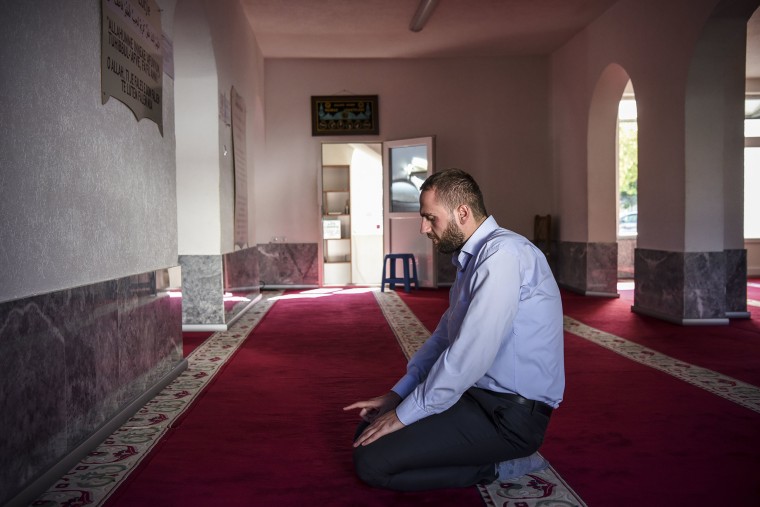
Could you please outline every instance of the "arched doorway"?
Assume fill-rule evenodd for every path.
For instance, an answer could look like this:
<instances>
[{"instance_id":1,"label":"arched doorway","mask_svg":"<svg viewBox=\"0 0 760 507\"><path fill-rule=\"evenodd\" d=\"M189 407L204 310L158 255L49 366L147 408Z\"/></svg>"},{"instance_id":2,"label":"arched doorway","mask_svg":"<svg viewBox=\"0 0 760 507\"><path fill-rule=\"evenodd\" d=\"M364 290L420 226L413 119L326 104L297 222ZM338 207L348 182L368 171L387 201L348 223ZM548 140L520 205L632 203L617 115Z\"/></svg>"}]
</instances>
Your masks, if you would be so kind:
<instances>
[{"instance_id":1,"label":"arched doorway","mask_svg":"<svg viewBox=\"0 0 760 507\"><path fill-rule=\"evenodd\" d=\"M588 277L589 288L595 287L586 294L608 296L617 296L617 282L619 273L618 260L619 247L618 238L620 209L619 146L619 113L622 99L627 88L632 89L628 73L619 64L610 64L601 74L594 91L590 106L587 142L588 158L587 178L588 190L588 242L587 263L593 276ZM631 275L632 277L633 254L631 250Z\"/></svg>"}]
</instances>

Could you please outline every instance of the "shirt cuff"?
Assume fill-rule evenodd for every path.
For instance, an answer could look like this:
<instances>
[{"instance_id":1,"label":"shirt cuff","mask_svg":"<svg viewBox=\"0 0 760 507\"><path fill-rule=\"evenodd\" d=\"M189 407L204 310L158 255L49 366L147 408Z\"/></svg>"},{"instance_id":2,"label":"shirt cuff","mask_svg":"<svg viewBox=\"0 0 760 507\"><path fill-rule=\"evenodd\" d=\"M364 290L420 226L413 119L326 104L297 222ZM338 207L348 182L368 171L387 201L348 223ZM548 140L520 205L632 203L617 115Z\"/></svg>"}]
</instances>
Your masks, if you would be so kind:
<instances>
[{"instance_id":1,"label":"shirt cuff","mask_svg":"<svg viewBox=\"0 0 760 507\"><path fill-rule=\"evenodd\" d=\"M407 426L423 418L427 415L417 407L412 396L407 396L396 408L396 414L400 422L406 426Z\"/></svg>"},{"instance_id":2,"label":"shirt cuff","mask_svg":"<svg viewBox=\"0 0 760 507\"><path fill-rule=\"evenodd\" d=\"M402 399L406 399L409 395L415 389L419 382L413 377L409 375L405 375L405 376L401 378L391 390L399 395Z\"/></svg>"}]
</instances>

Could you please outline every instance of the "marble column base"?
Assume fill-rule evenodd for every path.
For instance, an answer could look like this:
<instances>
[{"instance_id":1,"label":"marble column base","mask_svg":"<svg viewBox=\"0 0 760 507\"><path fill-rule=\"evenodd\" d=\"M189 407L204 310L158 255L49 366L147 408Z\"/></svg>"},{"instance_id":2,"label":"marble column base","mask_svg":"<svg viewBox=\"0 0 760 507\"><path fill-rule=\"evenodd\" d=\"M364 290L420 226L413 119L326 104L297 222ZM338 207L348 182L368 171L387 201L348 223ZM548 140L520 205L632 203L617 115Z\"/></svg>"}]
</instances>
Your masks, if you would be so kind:
<instances>
[{"instance_id":1,"label":"marble column base","mask_svg":"<svg viewBox=\"0 0 760 507\"><path fill-rule=\"evenodd\" d=\"M267 243L257 245L259 271L262 286L268 288L311 288L318 287L319 279L318 245L314 243Z\"/></svg>"},{"instance_id":2,"label":"marble column base","mask_svg":"<svg viewBox=\"0 0 760 507\"><path fill-rule=\"evenodd\" d=\"M256 249L251 248L222 255L181 255L179 259L182 270L182 331L226 331L242 314L245 310L257 302L261 297L259 286L256 282L258 278L258 269ZM245 300L225 305L225 292L245 293Z\"/></svg>"},{"instance_id":3,"label":"marble column base","mask_svg":"<svg viewBox=\"0 0 760 507\"><path fill-rule=\"evenodd\" d=\"M607 297L619 297L617 290L617 243L592 243L570 242L560 241L558 247L557 272L557 281L559 286L568 290L585 295Z\"/></svg>"},{"instance_id":4,"label":"marble column base","mask_svg":"<svg viewBox=\"0 0 760 507\"><path fill-rule=\"evenodd\" d=\"M747 309L747 280L748 276L747 261L747 253L746 249L736 249L734 250L725 250L726 260L726 316L730 318L742 318L747 319L751 318L751 314Z\"/></svg>"},{"instance_id":5,"label":"marble column base","mask_svg":"<svg viewBox=\"0 0 760 507\"><path fill-rule=\"evenodd\" d=\"M165 379L183 361L180 308L179 300L168 296L157 282L168 276L161 270L50 293L0 304L0 427L3 431L0 453L0 504L4 504L47 470L62 460L135 399Z\"/></svg>"},{"instance_id":6,"label":"marble column base","mask_svg":"<svg viewBox=\"0 0 760 507\"><path fill-rule=\"evenodd\" d=\"M728 325L728 317L736 315L741 316L742 307L746 312L746 254L735 250L715 252L672 252L637 248L635 252L635 286L633 311L683 325ZM742 285L744 289L743 303L742 298Z\"/></svg>"},{"instance_id":7,"label":"marble column base","mask_svg":"<svg viewBox=\"0 0 760 507\"><path fill-rule=\"evenodd\" d=\"M223 260L221 255L179 255L182 277L182 322L184 330L206 330L217 331L226 330L225 319L225 310L223 300L224 289L223 278ZM188 326L199 326L197 329Z\"/></svg>"}]
</instances>

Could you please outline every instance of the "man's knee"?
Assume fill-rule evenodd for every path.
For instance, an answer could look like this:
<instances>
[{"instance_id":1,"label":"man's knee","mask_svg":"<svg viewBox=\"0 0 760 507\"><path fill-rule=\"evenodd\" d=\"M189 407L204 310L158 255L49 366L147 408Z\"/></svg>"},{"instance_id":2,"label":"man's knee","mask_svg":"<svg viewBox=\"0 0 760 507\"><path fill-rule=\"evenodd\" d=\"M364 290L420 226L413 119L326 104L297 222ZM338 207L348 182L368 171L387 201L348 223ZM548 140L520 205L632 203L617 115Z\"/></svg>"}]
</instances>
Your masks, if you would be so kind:
<instances>
[{"instance_id":1,"label":"man's knee","mask_svg":"<svg viewBox=\"0 0 760 507\"><path fill-rule=\"evenodd\" d=\"M382 469L379 465L376 452L373 452L372 446L360 446L354 449L353 455L355 470L361 481L370 486L380 488L387 488L390 474Z\"/></svg>"}]
</instances>

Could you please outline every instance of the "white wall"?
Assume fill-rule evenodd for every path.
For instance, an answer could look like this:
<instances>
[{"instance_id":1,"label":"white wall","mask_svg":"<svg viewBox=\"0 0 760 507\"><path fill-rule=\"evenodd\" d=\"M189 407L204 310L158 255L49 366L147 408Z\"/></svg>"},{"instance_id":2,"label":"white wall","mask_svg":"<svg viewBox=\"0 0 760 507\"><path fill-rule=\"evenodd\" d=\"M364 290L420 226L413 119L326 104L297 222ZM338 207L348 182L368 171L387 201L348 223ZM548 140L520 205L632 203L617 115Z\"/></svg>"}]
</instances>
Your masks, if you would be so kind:
<instances>
[{"instance_id":1,"label":"white wall","mask_svg":"<svg viewBox=\"0 0 760 507\"><path fill-rule=\"evenodd\" d=\"M295 60L266 60L266 143L256 168L255 213L257 220L256 243L266 243L276 236L286 236L289 242L318 242L319 215L317 189L321 142L383 141L437 135L437 168L458 167L470 171L482 187L488 209L502 225L523 234L532 235L533 215L551 212L549 113L548 106L549 74L548 59L539 57L493 59ZM346 94L379 94L380 136L342 137L311 137L310 95Z\"/></svg>"},{"instance_id":2,"label":"white wall","mask_svg":"<svg viewBox=\"0 0 760 507\"><path fill-rule=\"evenodd\" d=\"M686 210L685 251L716 251L743 248L744 182L743 154L744 148L744 106L747 21L741 17L713 17L706 23L694 52L689 73L686 100Z\"/></svg>"},{"instance_id":3,"label":"white wall","mask_svg":"<svg viewBox=\"0 0 760 507\"><path fill-rule=\"evenodd\" d=\"M594 89L603 71L611 64L619 64L630 77L636 93L639 128L639 247L683 252L685 223L685 143L684 138L686 81L695 44L703 26L717 0L621 0L609 9L552 56L555 151L554 168L558 198L557 206L562 220L561 240L587 242L590 228L587 212L587 135L590 104Z\"/></svg>"},{"instance_id":4,"label":"white wall","mask_svg":"<svg viewBox=\"0 0 760 507\"><path fill-rule=\"evenodd\" d=\"M205 0L205 9L214 40L214 52L217 69L218 89L230 98L230 91L233 86L246 103L246 123L248 203L248 221L249 245L254 246L256 220L253 201L255 185L255 154L264 142L264 112L263 108L264 78L264 61L253 33L242 9L238 2L219 2L215 0ZM220 149L219 153L221 222L221 253L231 252L234 248L234 177L232 131L229 125L218 123ZM228 153L224 154L225 146Z\"/></svg>"},{"instance_id":5,"label":"white wall","mask_svg":"<svg viewBox=\"0 0 760 507\"><path fill-rule=\"evenodd\" d=\"M163 137L154 123L146 119L139 121L125 105L113 98L101 104L101 9L99 0L43 1L3 1L0 19L0 60L3 69L0 84L0 253L0 302L158 269L177 264L173 81L163 75ZM174 0L161 0L162 26L171 38L171 20L174 10Z\"/></svg>"},{"instance_id":6,"label":"white wall","mask_svg":"<svg viewBox=\"0 0 760 507\"><path fill-rule=\"evenodd\" d=\"M263 59L245 15L237 2L216 2L204 0L184 0L177 7L175 51L177 102L177 146L179 253L183 255L216 255L234 251L234 178L232 130L228 120L220 116L220 101L229 103L232 86L246 103L246 123L249 244L253 244L255 225L253 199L255 154L264 137L263 116Z\"/></svg>"},{"instance_id":7,"label":"white wall","mask_svg":"<svg viewBox=\"0 0 760 507\"><path fill-rule=\"evenodd\" d=\"M748 275L760 276L760 240L756 239L745 240L744 246L747 250ZM747 79L745 84L746 88L746 93L760 93L760 79L753 78L751 79ZM760 15L757 10L755 15Z\"/></svg>"},{"instance_id":8,"label":"white wall","mask_svg":"<svg viewBox=\"0 0 760 507\"><path fill-rule=\"evenodd\" d=\"M197 0L185 0L176 9L174 49L177 140L176 156L177 186L178 253L182 255L212 255L220 253L221 219L219 154L220 148L218 133L219 114L217 69L212 42L212 36L201 2Z\"/></svg>"}]
</instances>

